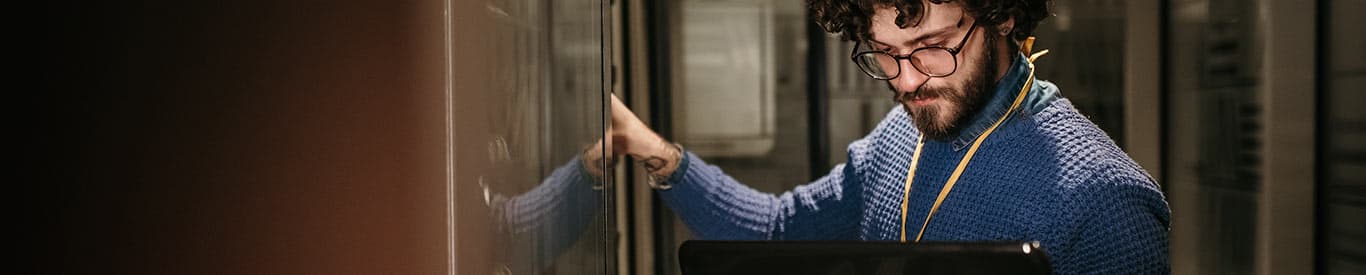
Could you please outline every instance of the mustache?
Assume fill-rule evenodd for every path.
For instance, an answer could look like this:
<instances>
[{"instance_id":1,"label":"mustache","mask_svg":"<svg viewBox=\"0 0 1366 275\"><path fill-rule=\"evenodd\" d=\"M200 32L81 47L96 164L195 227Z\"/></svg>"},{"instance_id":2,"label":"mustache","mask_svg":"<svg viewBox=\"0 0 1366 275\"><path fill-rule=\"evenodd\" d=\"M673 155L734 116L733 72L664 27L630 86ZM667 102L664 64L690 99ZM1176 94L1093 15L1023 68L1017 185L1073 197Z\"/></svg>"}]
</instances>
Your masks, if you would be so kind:
<instances>
[{"instance_id":1,"label":"mustache","mask_svg":"<svg viewBox=\"0 0 1366 275\"><path fill-rule=\"evenodd\" d=\"M908 92L906 91L898 91L893 86L893 99L895 102L902 103L908 102L917 96L944 98L947 96L954 95L952 89L948 87L930 87L923 85L916 90Z\"/></svg>"}]
</instances>

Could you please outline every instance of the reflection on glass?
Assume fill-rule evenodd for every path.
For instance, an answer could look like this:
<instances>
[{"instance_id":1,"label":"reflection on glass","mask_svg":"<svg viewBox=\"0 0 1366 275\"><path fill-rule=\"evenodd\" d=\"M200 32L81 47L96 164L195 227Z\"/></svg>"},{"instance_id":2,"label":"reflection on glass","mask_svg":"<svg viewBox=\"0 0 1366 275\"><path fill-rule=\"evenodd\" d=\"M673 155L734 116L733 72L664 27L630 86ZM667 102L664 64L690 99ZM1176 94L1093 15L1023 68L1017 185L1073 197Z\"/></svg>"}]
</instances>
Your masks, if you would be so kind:
<instances>
[{"instance_id":1,"label":"reflection on glass","mask_svg":"<svg viewBox=\"0 0 1366 275\"><path fill-rule=\"evenodd\" d=\"M456 124L475 127L454 127L455 151L462 155L454 164L455 184L455 269L487 274L608 274L616 256L607 237L611 215L611 188L605 184L601 173L589 173L579 155L604 137L605 62L603 36L604 5L602 0L493 0L483 4L479 14L491 21L479 41L490 51L487 64L468 64L461 60L451 60L457 68L474 68L487 89L454 91L453 120L479 120Z\"/></svg>"},{"instance_id":2,"label":"reflection on glass","mask_svg":"<svg viewBox=\"0 0 1366 275\"><path fill-rule=\"evenodd\" d=\"M1172 38L1167 46L1171 56L1167 74L1171 84L1168 106L1172 107L1170 139L1173 174L1169 184L1182 186L1195 194L1197 205L1174 205L1174 209L1185 209L1199 224L1190 226L1199 228L1196 246L1201 248L1195 271L1204 274L1245 274L1253 272L1257 206L1260 189L1261 138L1258 131L1262 120L1258 75L1261 63L1256 24L1260 19L1255 12L1256 0L1184 0L1172 2L1170 13L1175 17L1169 29Z\"/></svg>"},{"instance_id":3,"label":"reflection on glass","mask_svg":"<svg viewBox=\"0 0 1366 275\"><path fill-rule=\"evenodd\" d=\"M1361 87L1366 86L1366 49L1366 38L1360 34L1366 33L1366 17L1360 16L1359 11L1366 10L1366 1L1334 0L1326 4L1330 9L1324 22L1328 23L1324 44L1320 49L1324 50L1325 75L1322 113L1322 156L1324 171L1319 177L1322 191L1319 206L1322 210L1323 227L1319 230L1323 241L1319 250L1323 274L1366 274L1366 190L1366 110L1359 105L1366 100L1366 93L1361 93Z\"/></svg>"}]
</instances>

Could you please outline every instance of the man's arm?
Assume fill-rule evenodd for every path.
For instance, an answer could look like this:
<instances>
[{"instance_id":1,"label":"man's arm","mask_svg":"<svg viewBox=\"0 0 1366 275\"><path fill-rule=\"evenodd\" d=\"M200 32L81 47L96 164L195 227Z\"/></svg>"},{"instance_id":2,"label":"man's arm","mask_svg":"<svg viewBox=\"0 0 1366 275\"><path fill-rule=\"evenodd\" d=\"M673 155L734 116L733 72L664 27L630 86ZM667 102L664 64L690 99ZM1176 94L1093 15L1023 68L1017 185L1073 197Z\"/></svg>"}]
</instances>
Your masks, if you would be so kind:
<instances>
[{"instance_id":1,"label":"man's arm","mask_svg":"<svg viewBox=\"0 0 1366 275\"><path fill-rule=\"evenodd\" d=\"M850 146L850 163L837 166L827 176L779 195L757 191L736 181L714 166L708 165L696 156L686 152L654 133L614 96L612 100L612 124L610 146L618 154L629 155L649 172L651 177L670 187L659 191L664 201L677 213L695 234L704 239L849 239L854 237L858 222L858 186L862 182L857 169L867 151L865 142L859 141Z\"/></svg>"},{"instance_id":2,"label":"man's arm","mask_svg":"<svg viewBox=\"0 0 1366 275\"><path fill-rule=\"evenodd\" d=\"M1164 274L1170 272L1168 244L1169 220L1169 209L1156 184L1135 169L1102 169L1097 172L1095 178L1081 187L1085 194L1078 197L1070 208L1079 213L1074 221L1075 227L1065 244L1056 251L1050 250L1056 273L1065 274L1113 274L1117 273L1140 274ZM1101 165L1111 168L1121 166L1113 162Z\"/></svg>"},{"instance_id":3,"label":"man's arm","mask_svg":"<svg viewBox=\"0 0 1366 275\"><path fill-rule=\"evenodd\" d=\"M724 173L717 167L707 164L692 154L687 154L676 172L668 178L668 184L673 188L659 191L660 196L682 219L697 236L704 239L750 240L754 239L775 240L824 240L856 238L859 213L860 184L857 170L852 163L837 165L827 176L778 195L758 191L738 182Z\"/></svg>"},{"instance_id":4,"label":"man's arm","mask_svg":"<svg viewBox=\"0 0 1366 275\"><path fill-rule=\"evenodd\" d=\"M600 183L600 178L592 176L581 160L577 158L556 169L537 186L528 192L510 197L491 195L489 206L503 241L508 247L507 255L501 255L515 274L539 273L573 245L594 222L601 211L601 192L593 187Z\"/></svg>"}]
</instances>

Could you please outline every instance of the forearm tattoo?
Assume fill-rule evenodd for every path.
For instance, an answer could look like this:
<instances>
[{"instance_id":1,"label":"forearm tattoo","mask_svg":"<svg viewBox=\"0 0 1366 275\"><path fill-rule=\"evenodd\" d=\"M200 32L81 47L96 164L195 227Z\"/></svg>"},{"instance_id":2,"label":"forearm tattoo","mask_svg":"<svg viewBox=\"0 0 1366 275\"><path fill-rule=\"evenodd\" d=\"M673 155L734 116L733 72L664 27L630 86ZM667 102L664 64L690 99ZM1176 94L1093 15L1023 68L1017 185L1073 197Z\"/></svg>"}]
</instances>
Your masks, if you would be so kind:
<instances>
[{"instance_id":1,"label":"forearm tattoo","mask_svg":"<svg viewBox=\"0 0 1366 275\"><path fill-rule=\"evenodd\" d=\"M673 170L677 168L678 161L681 161L681 148L678 148L676 144L664 142L662 142L657 150L654 151L653 154L632 154L632 157L643 166L644 170L649 174L656 177L663 177L673 173Z\"/></svg>"},{"instance_id":2,"label":"forearm tattoo","mask_svg":"<svg viewBox=\"0 0 1366 275\"><path fill-rule=\"evenodd\" d=\"M653 174L661 174L657 172L659 172L669 166L670 161L662 157L658 156L649 156L642 158L638 157L640 163L648 173Z\"/></svg>"}]
</instances>

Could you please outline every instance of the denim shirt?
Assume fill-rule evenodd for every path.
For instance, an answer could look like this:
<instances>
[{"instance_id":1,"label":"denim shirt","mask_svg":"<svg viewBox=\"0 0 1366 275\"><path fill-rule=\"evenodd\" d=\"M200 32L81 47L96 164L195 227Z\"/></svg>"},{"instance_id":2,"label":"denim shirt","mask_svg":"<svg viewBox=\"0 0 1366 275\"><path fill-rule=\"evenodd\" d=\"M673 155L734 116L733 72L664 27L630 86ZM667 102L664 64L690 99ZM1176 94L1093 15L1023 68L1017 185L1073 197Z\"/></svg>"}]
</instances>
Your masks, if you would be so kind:
<instances>
[{"instance_id":1,"label":"denim shirt","mask_svg":"<svg viewBox=\"0 0 1366 275\"><path fill-rule=\"evenodd\" d=\"M971 119L969 124L965 125L959 133L949 141L955 151L964 149L983 133L1010 108L1017 94L1030 78L1032 65L1023 53L1017 53L1009 69L991 92L992 96L984 107ZM1058 90L1055 85L1049 82L1035 79L1033 85L1018 109L1006 123L1010 123L1015 118L1034 114L1046 107L1053 101L1059 98Z\"/></svg>"}]
</instances>

